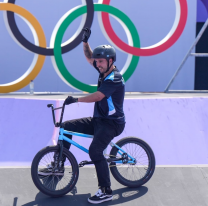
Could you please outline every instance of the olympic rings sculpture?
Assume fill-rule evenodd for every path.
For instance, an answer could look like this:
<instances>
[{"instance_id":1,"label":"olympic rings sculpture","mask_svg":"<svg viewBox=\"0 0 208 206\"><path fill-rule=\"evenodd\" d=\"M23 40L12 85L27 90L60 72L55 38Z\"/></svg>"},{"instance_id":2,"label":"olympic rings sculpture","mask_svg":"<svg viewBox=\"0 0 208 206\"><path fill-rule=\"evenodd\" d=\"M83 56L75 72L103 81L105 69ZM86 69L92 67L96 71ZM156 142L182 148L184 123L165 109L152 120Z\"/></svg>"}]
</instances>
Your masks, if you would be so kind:
<instances>
[{"instance_id":1,"label":"olympic rings sculpture","mask_svg":"<svg viewBox=\"0 0 208 206\"><path fill-rule=\"evenodd\" d=\"M91 27L94 16L94 11L98 11L98 18L101 29L105 36L112 45L128 54L127 60L121 72L125 81L129 79L136 69L140 56L149 56L158 54L170 48L178 39L181 35L185 27L188 13L187 0L175 0L176 10L176 15L174 23L170 31L165 38L156 44L145 48L140 48L140 39L136 28L128 16L116 8L110 5L110 0L99 0L97 4L93 4L93 0L82 0L82 5L76 7L70 10L60 18L53 31L50 42L50 48L46 48L46 39L42 27L33 15L22 7L15 5L15 0L4 0L4 3L0 3L0 10L4 11L5 21L9 33L12 37L19 45L32 52L35 53L32 63L26 72L18 79L12 82L5 84L0 84L0 93L6 93L18 90L29 84L31 80L34 80L42 68L46 56L51 56L52 62L56 72L65 83L76 89L88 92L96 92L96 85L89 85L81 82L71 75L64 64L62 57L62 54L70 51L81 43L82 34L81 32L84 27ZM14 17L14 13L20 16L27 23L33 34L35 45L30 42L22 35L17 26ZM72 22L73 20L82 15L82 20L78 29L70 39L64 43L61 43L65 32L68 27ZM110 23L109 14L119 22L127 34L128 44L122 41L115 33Z\"/></svg>"}]
</instances>

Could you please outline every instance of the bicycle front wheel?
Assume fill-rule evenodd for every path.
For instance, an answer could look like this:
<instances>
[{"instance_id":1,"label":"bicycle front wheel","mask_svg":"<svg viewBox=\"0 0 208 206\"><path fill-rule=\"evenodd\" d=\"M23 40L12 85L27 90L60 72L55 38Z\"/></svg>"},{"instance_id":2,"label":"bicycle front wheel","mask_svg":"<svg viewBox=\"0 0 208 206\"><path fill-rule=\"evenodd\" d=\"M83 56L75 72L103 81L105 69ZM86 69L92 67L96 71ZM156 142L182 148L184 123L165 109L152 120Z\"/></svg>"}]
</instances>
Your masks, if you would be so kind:
<instances>
[{"instance_id":1,"label":"bicycle front wheel","mask_svg":"<svg viewBox=\"0 0 208 206\"><path fill-rule=\"evenodd\" d=\"M63 166L62 167L61 171L59 172L54 173L52 169L53 168L54 160L54 154L60 153L59 152L59 146L48 146L43 149L37 153L33 160L31 170L31 175L34 183L39 190L45 194L54 197L59 197L64 195L71 191L74 187L78 179L79 174L79 170L77 162L74 156L71 152L64 148L63 150L63 154L66 158L66 159Z\"/></svg>"},{"instance_id":2,"label":"bicycle front wheel","mask_svg":"<svg viewBox=\"0 0 208 206\"><path fill-rule=\"evenodd\" d=\"M125 186L132 187L138 187L146 183L152 176L154 172L155 168L155 157L153 152L150 146L144 141L138 138L134 137L127 137L118 141L116 144L128 154L132 156L132 157L136 159L135 163L128 163L122 162L124 163L118 163L112 162L110 165L110 170L112 174L117 181ZM112 158L121 158L122 156L118 153L119 151L115 146L111 149L110 156Z\"/></svg>"}]
</instances>

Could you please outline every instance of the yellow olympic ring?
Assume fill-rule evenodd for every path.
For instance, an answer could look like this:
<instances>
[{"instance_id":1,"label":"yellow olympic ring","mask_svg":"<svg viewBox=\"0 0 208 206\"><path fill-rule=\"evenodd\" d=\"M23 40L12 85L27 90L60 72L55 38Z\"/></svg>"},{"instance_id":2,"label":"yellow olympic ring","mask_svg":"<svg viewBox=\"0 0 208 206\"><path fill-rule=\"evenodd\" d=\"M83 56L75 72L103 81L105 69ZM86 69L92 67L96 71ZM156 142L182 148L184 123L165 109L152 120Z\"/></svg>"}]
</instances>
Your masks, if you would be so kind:
<instances>
[{"instance_id":1,"label":"yellow olympic ring","mask_svg":"<svg viewBox=\"0 0 208 206\"><path fill-rule=\"evenodd\" d=\"M30 83L31 80L34 80L39 73L40 72L45 60L45 56L35 54L33 61L30 67L29 68L21 77L14 81L6 84L0 84L0 92L2 93L6 93L15 91L20 89L26 86ZM23 8L14 4L6 3L0 3L0 10L5 11L10 11L15 13L19 15L27 20L28 25L33 28L32 30L35 34L36 38L35 40L35 44L40 46L41 47L45 48L46 46L46 40L44 32L41 26L35 17L29 12Z\"/></svg>"}]
</instances>

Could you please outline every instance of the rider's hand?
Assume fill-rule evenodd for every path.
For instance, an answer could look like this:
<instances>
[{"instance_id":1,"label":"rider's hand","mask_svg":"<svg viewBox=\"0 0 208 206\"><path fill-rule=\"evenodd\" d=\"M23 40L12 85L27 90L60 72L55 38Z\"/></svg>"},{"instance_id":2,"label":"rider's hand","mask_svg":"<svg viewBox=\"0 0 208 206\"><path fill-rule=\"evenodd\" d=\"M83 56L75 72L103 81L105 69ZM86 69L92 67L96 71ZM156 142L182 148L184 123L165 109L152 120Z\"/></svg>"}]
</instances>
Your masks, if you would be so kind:
<instances>
[{"instance_id":1,"label":"rider's hand","mask_svg":"<svg viewBox=\"0 0 208 206\"><path fill-rule=\"evenodd\" d=\"M78 98L75 98L71 96L69 96L65 99L64 104L67 105L71 104L77 102L78 102Z\"/></svg>"},{"instance_id":2,"label":"rider's hand","mask_svg":"<svg viewBox=\"0 0 208 206\"><path fill-rule=\"evenodd\" d=\"M90 28L87 27L82 30L83 32L82 41L86 43L87 43L90 36L91 32Z\"/></svg>"}]
</instances>

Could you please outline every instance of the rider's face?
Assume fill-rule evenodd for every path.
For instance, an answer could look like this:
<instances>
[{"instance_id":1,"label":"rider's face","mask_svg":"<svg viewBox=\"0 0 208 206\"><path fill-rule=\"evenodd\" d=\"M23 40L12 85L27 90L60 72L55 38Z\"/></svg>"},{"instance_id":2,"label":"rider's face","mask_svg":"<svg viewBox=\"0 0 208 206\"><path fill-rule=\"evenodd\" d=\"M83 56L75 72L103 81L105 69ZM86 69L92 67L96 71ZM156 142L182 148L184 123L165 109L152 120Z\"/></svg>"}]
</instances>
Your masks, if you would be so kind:
<instances>
[{"instance_id":1,"label":"rider's face","mask_svg":"<svg viewBox=\"0 0 208 206\"><path fill-rule=\"evenodd\" d=\"M98 59L95 59L96 63L96 65L99 69L100 73L105 73L107 71L108 63L106 59L102 58ZM112 59L109 60L109 66L112 62Z\"/></svg>"}]
</instances>

